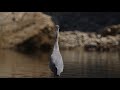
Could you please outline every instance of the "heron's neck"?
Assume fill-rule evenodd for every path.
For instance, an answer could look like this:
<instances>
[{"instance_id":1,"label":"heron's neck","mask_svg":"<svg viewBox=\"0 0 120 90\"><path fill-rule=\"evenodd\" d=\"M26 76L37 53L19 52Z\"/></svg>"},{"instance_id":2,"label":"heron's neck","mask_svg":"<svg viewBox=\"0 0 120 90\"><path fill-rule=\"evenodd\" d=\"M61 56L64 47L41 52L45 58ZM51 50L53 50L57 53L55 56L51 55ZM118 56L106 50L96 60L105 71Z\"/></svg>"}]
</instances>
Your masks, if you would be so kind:
<instances>
[{"instance_id":1,"label":"heron's neck","mask_svg":"<svg viewBox=\"0 0 120 90\"><path fill-rule=\"evenodd\" d=\"M59 47L58 40L59 42L58 38L59 40L58 36L58 34L54 45L53 51L54 50L55 51L59 51Z\"/></svg>"}]
</instances>

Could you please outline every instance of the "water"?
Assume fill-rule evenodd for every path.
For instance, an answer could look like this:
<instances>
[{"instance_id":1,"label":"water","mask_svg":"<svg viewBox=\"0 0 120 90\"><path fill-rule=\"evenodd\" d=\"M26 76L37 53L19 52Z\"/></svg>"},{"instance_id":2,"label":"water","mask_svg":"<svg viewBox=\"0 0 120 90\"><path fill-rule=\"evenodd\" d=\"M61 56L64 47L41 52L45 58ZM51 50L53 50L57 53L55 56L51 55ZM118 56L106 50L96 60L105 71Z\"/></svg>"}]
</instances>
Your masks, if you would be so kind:
<instances>
[{"instance_id":1,"label":"water","mask_svg":"<svg viewBox=\"0 0 120 90\"><path fill-rule=\"evenodd\" d=\"M120 52L85 52L84 50L80 49L77 49L73 50L61 50L61 53L63 57L64 63L64 71L61 76L60 78L115 78L120 77ZM1 77L10 78L8 77L17 78L52 78L51 74L52 75L48 65L49 63L49 54L47 53L40 52L36 53L26 54L11 50L0 50L0 77L3 78Z\"/></svg>"},{"instance_id":2,"label":"water","mask_svg":"<svg viewBox=\"0 0 120 90\"><path fill-rule=\"evenodd\" d=\"M0 77L7 78L5 77L20 78L45 78L50 77L50 71L48 65L48 53L38 53L34 54L36 53L26 54L10 50L0 50Z\"/></svg>"},{"instance_id":3,"label":"water","mask_svg":"<svg viewBox=\"0 0 120 90\"><path fill-rule=\"evenodd\" d=\"M72 50L70 51L62 51L63 59L64 57L65 68L64 72L61 77L70 78L115 78L120 77L120 52L84 52L86 51L79 49L77 49L73 51Z\"/></svg>"}]
</instances>

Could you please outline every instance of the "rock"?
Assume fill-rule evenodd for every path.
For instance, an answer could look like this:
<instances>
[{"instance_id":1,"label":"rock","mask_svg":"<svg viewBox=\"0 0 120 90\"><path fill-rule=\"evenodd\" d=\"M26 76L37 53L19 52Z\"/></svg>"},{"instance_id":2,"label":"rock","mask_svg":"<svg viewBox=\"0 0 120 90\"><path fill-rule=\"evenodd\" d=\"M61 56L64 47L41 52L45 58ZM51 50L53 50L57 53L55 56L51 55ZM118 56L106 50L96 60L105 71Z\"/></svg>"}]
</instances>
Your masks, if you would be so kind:
<instances>
[{"instance_id":1,"label":"rock","mask_svg":"<svg viewBox=\"0 0 120 90\"><path fill-rule=\"evenodd\" d=\"M120 35L116 35L115 37L119 42L120 40Z\"/></svg>"},{"instance_id":2,"label":"rock","mask_svg":"<svg viewBox=\"0 0 120 90\"><path fill-rule=\"evenodd\" d=\"M55 26L51 19L51 17L40 12L0 12L0 48L12 48L20 45L24 45L24 43L29 41L33 43L34 44L36 44L37 47L40 47L41 45L48 44L52 45L54 41L54 36ZM35 42L37 43L35 43L33 42Z\"/></svg>"},{"instance_id":3,"label":"rock","mask_svg":"<svg viewBox=\"0 0 120 90\"><path fill-rule=\"evenodd\" d=\"M106 36L110 35L114 36L118 34L120 34L120 24L116 25L113 25L106 27L102 30L101 29L101 34L102 36Z\"/></svg>"},{"instance_id":4,"label":"rock","mask_svg":"<svg viewBox=\"0 0 120 90\"><path fill-rule=\"evenodd\" d=\"M77 46L78 46L77 38L75 33L71 32L63 32L65 33L60 33L60 41L59 39L60 43L59 43L61 48L73 48Z\"/></svg>"},{"instance_id":5,"label":"rock","mask_svg":"<svg viewBox=\"0 0 120 90\"><path fill-rule=\"evenodd\" d=\"M119 44L120 40L120 36L119 35L113 36L109 36L111 35L104 37L103 38L100 34L96 35L95 33L91 34L93 33L88 33L76 31L66 31L64 32L60 32L60 36L59 40L60 38L59 44L60 42L60 47L63 48L71 48L80 47L84 47L85 50L89 51L93 50L92 51L98 50L96 51L103 51L118 50L116 49L120 48L120 42ZM90 34L94 36L89 36Z\"/></svg>"},{"instance_id":6,"label":"rock","mask_svg":"<svg viewBox=\"0 0 120 90\"><path fill-rule=\"evenodd\" d=\"M96 37L99 39L102 37L99 33Z\"/></svg>"},{"instance_id":7,"label":"rock","mask_svg":"<svg viewBox=\"0 0 120 90\"><path fill-rule=\"evenodd\" d=\"M93 33L88 33L88 36L91 38L96 38L96 36L97 38L96 33L92 32Z\"/></svg>"},{"instance_id":8,"label":"rock","mask_svg":"<svg viewBox=\"0 0 120 90\"><path fill-rule=\"evenodd\" d=\"M85 50L90 51L95 51L97 47L97 43L95 42L88 42L88 43L84 45Z\"/></svg>"}]
</instances>

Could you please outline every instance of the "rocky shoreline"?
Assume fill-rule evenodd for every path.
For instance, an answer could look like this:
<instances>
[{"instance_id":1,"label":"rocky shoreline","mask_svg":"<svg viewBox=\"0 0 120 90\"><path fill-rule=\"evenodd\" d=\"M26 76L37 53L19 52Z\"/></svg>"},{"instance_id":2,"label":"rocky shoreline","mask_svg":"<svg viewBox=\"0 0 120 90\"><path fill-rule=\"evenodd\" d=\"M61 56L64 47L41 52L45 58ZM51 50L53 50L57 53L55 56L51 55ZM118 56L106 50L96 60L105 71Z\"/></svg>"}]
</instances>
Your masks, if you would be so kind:
<instances>
[{"instance_id":1,"label":"rocky shoreline","mask_svg":"<svg viewBox=\"0 0 120 90\"><path fill-rule=\"evenodd\" d=\"M83 47L85 50L90 51L113 51L120 50L120 38L119 29L120 31L119 27L120 25L112 25L114 26L106 27L105 27L99 34L94 32L82 32L75 30L77 31L68 31L60 32L60 36L59 40L60 48L63 49L70 49L78 47ZM115 32L117 33L112 33Z\"/></svg>"}]
</instances>

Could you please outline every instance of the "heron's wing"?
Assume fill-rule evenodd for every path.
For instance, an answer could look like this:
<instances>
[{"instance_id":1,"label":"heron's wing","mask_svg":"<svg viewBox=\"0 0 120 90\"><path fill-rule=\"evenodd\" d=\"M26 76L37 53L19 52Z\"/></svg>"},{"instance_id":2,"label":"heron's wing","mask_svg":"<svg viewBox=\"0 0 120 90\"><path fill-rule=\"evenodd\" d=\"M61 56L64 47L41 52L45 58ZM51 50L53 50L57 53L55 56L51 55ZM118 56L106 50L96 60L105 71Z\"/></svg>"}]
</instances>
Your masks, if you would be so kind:
<instances>
[{"instance_id":1,"label":"heron's wing","mask_svg":"<svg viewBox=\"0 0 120 90\"><path fill-rule=\"evenodd\" d=\"M51 60L51 64L53 68L55 71L55 67L57 71L59 73L63 72L64 65L63 64L63 60L61 55L60 52L54 52L56 53L52 53L51 58L50 62ZM53 67L53 66L54 66L54 67Z\"/></svg>"},{"instance_id":2,"label":"heron's wing","mask_svg":"<svg viewBox=\"0 0 120 90\"><path fill-rule=\"evenodd\" d=\"M62 72L64 67L63 61L62 57L54 57L56 58L52 58L54 59L53 62L54 63L56 68L57 68L58 71Z\"/></svg>"},{"instance_id":3,"label":"heron's wing","mask_svg":"<svg viewBox=\"0 0 120 90\"><path fill-rule=\"evenodd\" d=\"M51 59L50 62L49 66L52 72L56 75L57 75L57 70L56 66L52 61Z\"/></svg>"}]
</instances>

